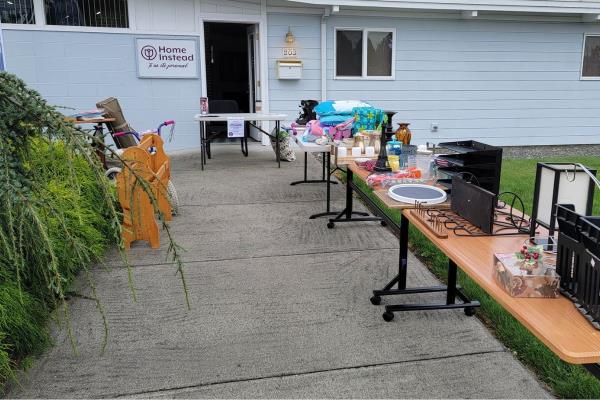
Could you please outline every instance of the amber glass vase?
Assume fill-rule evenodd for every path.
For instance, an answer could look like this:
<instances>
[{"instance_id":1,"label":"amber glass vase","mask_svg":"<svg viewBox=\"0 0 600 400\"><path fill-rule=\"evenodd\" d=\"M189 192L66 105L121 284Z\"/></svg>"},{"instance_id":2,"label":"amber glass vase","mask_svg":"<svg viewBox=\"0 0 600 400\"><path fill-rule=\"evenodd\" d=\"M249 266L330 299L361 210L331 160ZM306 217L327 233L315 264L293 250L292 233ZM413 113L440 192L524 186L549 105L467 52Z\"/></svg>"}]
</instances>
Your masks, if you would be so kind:
<instances>
[{"instance_id":1,"label":"amber glass vase","mask_svg":"<svg viewBox=\"0 0 600 400\"><path fill-rule=\"evenodd\" d=\"M399 127L398 129L395 133L396 139L401 142L405 145L409 145L411 141L412 135L412 134L409 128L410 123L405 123L401 122L403 123L399 123Z\"/></svg>"}]
</instances>

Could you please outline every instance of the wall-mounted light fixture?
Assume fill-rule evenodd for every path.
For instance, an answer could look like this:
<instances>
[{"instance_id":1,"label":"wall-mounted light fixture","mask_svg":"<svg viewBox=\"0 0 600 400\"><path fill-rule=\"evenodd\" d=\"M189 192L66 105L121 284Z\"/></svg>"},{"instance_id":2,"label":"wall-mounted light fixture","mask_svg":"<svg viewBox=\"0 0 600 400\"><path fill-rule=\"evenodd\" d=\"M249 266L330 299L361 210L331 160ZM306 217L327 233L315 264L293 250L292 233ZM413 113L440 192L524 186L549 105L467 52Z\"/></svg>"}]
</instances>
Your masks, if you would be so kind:
<instances>
[{"instance_id":1,"label":"wall-mounted light fixture","mask_svg":"<svg viewBox=\"0 0 600 400\"><path fill-rule=\"evenodd\" d=\"M288 27L288 31L286 34L285 39L285 43L288 44L292 44L295 42L295 38L292 32L291 31L291 27Z\"/></svg>"},{"instance_id":2,"label":"wall-mounted light fixture","mask_svg":"<svg viewBox=\"0 0 600 400\"><path fill-rule=\"evenodd\" d=\"M592 211L596 170L591 170L579 164L567 163L538 163L536 174L530 230L530 236L534 239L537 226L540 225L548 229L548 244L552 244L552 238L557 227L556 214L556 204L572 204L576 213L583 215L590 215ZM535 240L541 244L546 240Z\"/></svg>"}]
</instances>

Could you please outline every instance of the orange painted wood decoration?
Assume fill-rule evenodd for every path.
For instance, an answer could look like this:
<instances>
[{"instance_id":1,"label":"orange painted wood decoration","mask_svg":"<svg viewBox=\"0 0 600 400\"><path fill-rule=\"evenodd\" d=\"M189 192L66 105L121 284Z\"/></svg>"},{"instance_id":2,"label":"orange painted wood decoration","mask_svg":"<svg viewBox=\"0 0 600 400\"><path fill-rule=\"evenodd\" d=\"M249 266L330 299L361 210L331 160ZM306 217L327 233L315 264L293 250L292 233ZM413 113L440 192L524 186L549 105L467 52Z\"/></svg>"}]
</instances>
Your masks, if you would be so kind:
<instances>
[{"instance_id":1,"label":"orange painted wood decoration","mask_svg":"<svg viewBox=\"0 0 600 400\"><path fill-rule=\"evenodd\" d=\"M138 177L147 183L154 196L158 210L168 222L172 217L172 211L167 192L167 186L170 179L170 161L163 148L163 142L159 135L152 134L146 134L138 146L125 149L122 158L129 168L123 168L122 172L117 175L117 184L118 196L123 212L122 235L125 248L129 249L134 240L144 240L149 242L152 248L160 248L160 236L155 213L155 208L150 197L138 179Z\"/></svg>"}]
</instances>

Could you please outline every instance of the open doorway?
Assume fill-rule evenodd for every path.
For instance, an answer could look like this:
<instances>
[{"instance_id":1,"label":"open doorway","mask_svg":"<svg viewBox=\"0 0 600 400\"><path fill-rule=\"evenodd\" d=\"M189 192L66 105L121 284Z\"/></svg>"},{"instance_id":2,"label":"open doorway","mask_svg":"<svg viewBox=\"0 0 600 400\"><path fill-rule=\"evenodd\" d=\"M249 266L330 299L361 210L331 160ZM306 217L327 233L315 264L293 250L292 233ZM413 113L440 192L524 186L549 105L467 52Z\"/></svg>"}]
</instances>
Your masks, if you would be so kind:
<instances>
[{"instance_id":1,"label":"open doorway","mask_svg":"<svg viewBox=\"0 0 600 400\"><path fill-rule=\"evenodd\" d=\"M237 102L240 112L253 112L253 104L250 105L251 81L254 77L248 66L253 56L253 50L249 49L248 30L255 25L238 23L205 22L204 27L205 32L206 80L207 97L211 100L232 100Z\"/></svg>"},{"instance_id":2,"label":"open doorway","mask_svg":"<svg viewBox=\"0 0 600 400\"><path fill-rule=\"evenodd\" d=\"M259 75L257 60L258 48L257 25L245 23L213 22L204 22L205 69L206 77L206 94L209 100L209 109L212 102L217 110L210 109L210 112L232 112L249 113L257 111L257 104L260 104ZM251 137L255 137L254 132L250 132Z\"/></svg>"}]
</instances>

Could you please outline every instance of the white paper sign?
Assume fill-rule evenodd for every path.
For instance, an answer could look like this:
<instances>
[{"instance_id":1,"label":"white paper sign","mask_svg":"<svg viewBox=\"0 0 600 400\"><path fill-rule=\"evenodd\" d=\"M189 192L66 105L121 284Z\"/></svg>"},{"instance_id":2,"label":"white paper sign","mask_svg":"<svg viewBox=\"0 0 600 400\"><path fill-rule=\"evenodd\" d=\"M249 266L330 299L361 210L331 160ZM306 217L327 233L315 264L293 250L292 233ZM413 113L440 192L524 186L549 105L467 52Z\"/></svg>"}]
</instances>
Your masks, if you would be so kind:
<instances>
[{"instance_id":1,"label":"white paper sign","mask_svg":"<svg viewBox=\"0 0 600 400\"><path fill-rule=\"evenodd\" d=\"M198 78L198 65L197 42L191 39L158 39L136 38L136 57L137 61L138 77L143 78Z\"/></svg>"},{"instance_id":2,"label":"white paper sign","mask_svg":"<svg viewBox=\"0 0 600 400\"><path fill-rule=\"evenodd\" d=\"M244 120L233 117L229 117L231 118L227 118L227 134L228 138L239 138L245 136L244 127Z\"/></svg>"}]
</instances>

